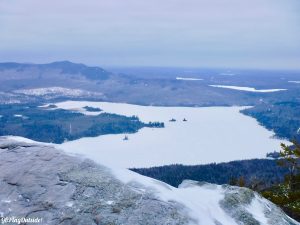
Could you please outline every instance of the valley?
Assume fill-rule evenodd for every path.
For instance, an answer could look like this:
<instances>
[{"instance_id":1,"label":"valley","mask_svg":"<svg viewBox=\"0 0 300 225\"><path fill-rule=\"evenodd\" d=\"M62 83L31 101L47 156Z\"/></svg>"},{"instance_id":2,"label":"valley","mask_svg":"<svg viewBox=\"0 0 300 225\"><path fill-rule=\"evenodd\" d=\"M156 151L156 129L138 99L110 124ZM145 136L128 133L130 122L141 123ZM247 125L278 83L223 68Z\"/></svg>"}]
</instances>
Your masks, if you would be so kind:
<instances>
[{"instance_id":1,"label":"valley","mask_svg":"<svg viewBox=\"0 0 300 225\"><path fill-rule=\"evenodd\" d=\"M280 143L290 144L289 139L299 139L300 116L298 112L300 91L297 81L298 72L292 71L278 72L274 71L231 71L215 69L208 70L204 69L156 68L122 69L123 72L113 69L109 72L103 69L65 61L46 64L0 64L0 134L12 141L20 141L31 144L38 142L43 145L49 146L81 159L90 159L115 171L127 174L129 168L136 172L162 181L176 187L187 179L221 184L244 185L257 191L265 189L284 181L287 169L277 167L277 160L266 158L266 154L281 151ZM294 218L298 218L298 214L294 214L285 208ZM184 204L189 205L189 201L184 200Z\"/></svg>"},{"instance_id":2,"label":"valley","mask_svg":"<svg viewBox=\"0 0 300 225\"><path fill-rule=\"evenodd\" d=\"M300 225L300 28L299 0L225 0L168 0L164 1L118 0L63 0L21 0L0 1L0 224L15 225L24 224L49 225Z\"/></svg>"}]
</instances>

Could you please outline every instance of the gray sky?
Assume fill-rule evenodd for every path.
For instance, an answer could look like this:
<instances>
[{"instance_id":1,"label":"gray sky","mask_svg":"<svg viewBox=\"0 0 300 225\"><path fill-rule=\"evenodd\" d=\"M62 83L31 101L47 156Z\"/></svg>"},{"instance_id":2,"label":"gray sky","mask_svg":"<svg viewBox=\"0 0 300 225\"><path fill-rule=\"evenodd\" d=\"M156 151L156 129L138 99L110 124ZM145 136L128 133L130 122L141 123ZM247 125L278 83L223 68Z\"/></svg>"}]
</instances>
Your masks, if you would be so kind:
<instances>
[{"instance_id":1,"label":"gray sky","mask_svg":"<svg viewBox=\"0 0 300 225\"><path fill-rule=\"evenodd\" d=\"M300 0L294 0L41 0L0 0L0 61L33 62L37 63L61 60L67 60L86 63L90 65L111 66L115 65L124 66L164 66L209 67L287 68L291 69L300 68Z\"/></svg>"}]
</instances>

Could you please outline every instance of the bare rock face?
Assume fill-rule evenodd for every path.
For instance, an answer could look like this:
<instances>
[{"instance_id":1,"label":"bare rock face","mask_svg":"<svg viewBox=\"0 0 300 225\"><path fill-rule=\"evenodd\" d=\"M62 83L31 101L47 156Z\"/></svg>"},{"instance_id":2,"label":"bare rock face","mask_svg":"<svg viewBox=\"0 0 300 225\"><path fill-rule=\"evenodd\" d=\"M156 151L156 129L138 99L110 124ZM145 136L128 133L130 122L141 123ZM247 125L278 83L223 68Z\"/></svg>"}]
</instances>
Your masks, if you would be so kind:
<instances>
[{"instance_id":1,"label":"bare rock face","mask_svg":"<svg viewBox=\"0 0 300 225\"><path fill-rule=\"evenodd\" d=\"M182 196L176 200L163 200L149 187L145 187L140 183L129 182L125 184L115 177L109 168L97 164L90 160L68 155L50 146L46 146L34 143L24 143L0 137L0 219L11 218L38 218L43 219L36 224L89 225L182 225L186 224L221 225L233 224L246 225L272 224L277 225L293 225L298 223L288 217L276 206L249 189L225 185L221 186L193 181L184 181L175 192ZM220 217L214 217L214 208L211 212L211 206L205 195L192 197L192 202L189 206L185 205L185 197L183 193L188 194L190 189L196 195L198 190L210 190L210 193L222 196L220 200L214 203L222 212ZM160 182L160 185L164 185L174 194L174 189ZM200 205L199 209L191 208L196 205ZM17 220L8 224L18 224ZM210 219L200 218L197 214ZM206 203L202 204L205 197ZM210 221L208 224L202 221Z\"/></svg>"},{"instance_id":2,"label":"bare rock face","mask_svg":"<svg viewBox=\"0 0 300 225\"><path fill-rule=\"evenodd\" d=\"M253 211L260 211L261 217L265 217L264 218L266 224L282 225L295 224L296 222L286 216L282 210L272 203L263 198L252 190L246 188L234 187L227 185L223 185L224 193L224 199L220 201L220 205L224 210L228 214L239 224L244 224L259 225L262 223L258 219L253 216Z\"/></svg>"},{"instance_id":3,"label":"bare rock face","mask_svg":"<svg viewBox=\"0 0 300 225\"><path fill-rule=\"evenodd\" d=\"M122 183L110 174L110 170L104 167L100 166L89 160L82 160L76 157L69 156L51 147L45 146L0 140L1 141L0 148L0 208L1 217L11 217L42 218L41 224L61 224L65 225L69 224L88 225L99 224L103 225L124 224L132 225L137 224L188 224L190 219L180 210L180 205L173 202L164 202L159 199L149 192L141 192L130 187Z\"/></svg>"}]
</instances>

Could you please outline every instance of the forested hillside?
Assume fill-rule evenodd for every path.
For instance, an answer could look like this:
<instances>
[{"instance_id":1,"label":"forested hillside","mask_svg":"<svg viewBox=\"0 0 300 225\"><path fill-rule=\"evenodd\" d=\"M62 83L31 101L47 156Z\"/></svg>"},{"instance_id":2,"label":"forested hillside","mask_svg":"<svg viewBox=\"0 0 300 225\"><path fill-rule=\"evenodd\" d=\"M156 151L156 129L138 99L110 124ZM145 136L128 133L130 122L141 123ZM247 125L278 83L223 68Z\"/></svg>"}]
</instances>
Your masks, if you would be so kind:
<instances>
[{"instance_id":1,"label":"forested hillside","mask_svg":"<svg viewBox=\"0 0 300 225\"><path fill-rule=\"evenodd\" d=\"M212 183L223 184L237 183L238 181L244 182L244 185L253 184L257 184L261 189L283 181L284 177L288 170L277 166L276 160L262 159L254 159L250 160L234 161L226 163L221 163L217 164L215 163L204 165L189 166L183 165L172 165L148 168L133 168L132 170L141 174L147 176L163 181L173 186L177 187L183 180L188 179L199 181L203 181Z\"/></svg>"},{"instance_id":2,"label":"forested hillside","mask_svg":"<svg viewBox=\"0 0 300 225\"><path fill-rule=\"evenodd\" d=\"M295 100L293 101L280 101L273 103L264 103L256 105L255 107L243 110L242 113L253 117L257 119L260 124L264 126L268 129L274 131L277 137L289 139L296 139L300 140L300 101Z\"/></svg>"},{"instance_id":3,"label":"forested hillside","mask_svg":"<svg viewBox=\"0 0 300 225\"><path fill-rule=\"evenodd\" d=\"M58 109L53 108L51 105L47 108L42 108L35 105L22 105L17 104L13 105L0 105L0 136L7 135L22 136L36 141L57 143L61 143L68 140L74 140L83 137L93 137L106 134L135 133L142 127L164 127L163 123L156 122L144 123L140 121L138 117L133 116L129 117L115 114L103 113L97 116L88 116L81 113ZM99 110L101 109L89 108L87 110Z\"/></svg>"}]
</instances>

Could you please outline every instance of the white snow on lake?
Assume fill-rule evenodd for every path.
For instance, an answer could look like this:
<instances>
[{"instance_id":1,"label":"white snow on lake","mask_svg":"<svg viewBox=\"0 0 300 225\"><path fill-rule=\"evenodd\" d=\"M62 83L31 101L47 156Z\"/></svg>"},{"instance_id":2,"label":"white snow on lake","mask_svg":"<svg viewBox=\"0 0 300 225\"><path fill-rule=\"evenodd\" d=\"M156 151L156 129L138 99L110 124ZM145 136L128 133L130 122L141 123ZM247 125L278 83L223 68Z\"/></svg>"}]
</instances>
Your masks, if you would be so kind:
<instances>
[{"instance_id":1,"label":"white snow on lake","mask_svg":"<svg viewBox=\"0 0 300 225\"><path fill-rule=\"evenodd\" d=\"M138 115L143 122L156 121L165 122L165 128L144 128L134 134L128 134L129 140L123 142L124 134L112 135L106 135L95 137L88 137L64 143L57 146L68 152L82 155L92 159L99 163L106 165L124 168L133 167L144 167L157 166L177 163L191 165L218 162L223 162L240 159L265 158L266 153L280 149L280 140L271 138L274 133L267 130L258 124L256 120L250 117L243 115L239 111L246 107L205 107L201 108L183 107L165 107L141 106L128 104L101 102L83 102L69 101L56 104L59 108L71 110L78 110L82 112L82 107L87 106L102 108L104 112L113 113L129 116ZM172 118L176 118L177 122L168 122ZM188 122L182 122L185 117Z\"/></svg>"},{"instance_id":2,"label":"white snow on lake","mask_svg":"<svg viewBox=\"0 0 300 225\"><path fill-rule=\"evenodd\" d=\"M289 83L293 83L300 84L300 81L288 81Z\"/></svg>"},{"instance_id":3,"label":"white snow on lake","mask_svg":"<svg viewBox=\"0 0 300 225\"><path fill-rule=\"evenodd\" d=\"M236 74L228 72L223 72L225 73L221 73L218 75L227 76L235 76Z\"/></svg>"},{"instance_id":4,"label":"white snow on lake","mask_svg":"<svg viewBox=\"0 0 300 225\"><path fill-rule=\"evenodd\" d=\"M176 77L176 80L193 81L201 81L204 79L199 78L185 77Z\"/></svg>"},{"instance_id":5,"label":"white snow on lake","mask_svg":"<svg viewBox=\"0 0 300 225\"><path fill-rule=\"evenodd\" d=\"M258 90L254 88L250 87L231 86L223 85L210 85L208 86L219 88L223 88L237 90L241 91L256 92L267 93L272 92L285 91L288 89L264 89Z\"/></svg>"}]
</instances>

